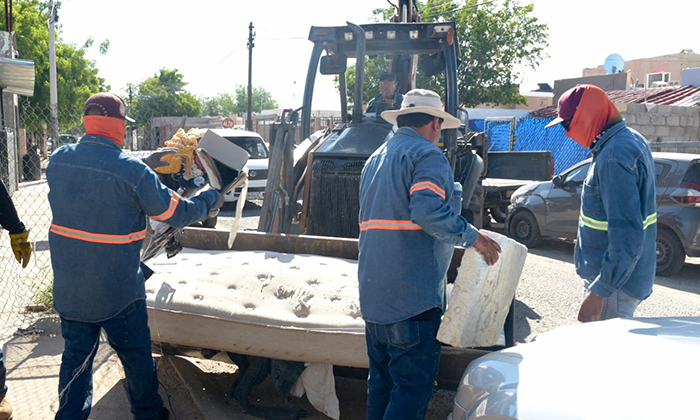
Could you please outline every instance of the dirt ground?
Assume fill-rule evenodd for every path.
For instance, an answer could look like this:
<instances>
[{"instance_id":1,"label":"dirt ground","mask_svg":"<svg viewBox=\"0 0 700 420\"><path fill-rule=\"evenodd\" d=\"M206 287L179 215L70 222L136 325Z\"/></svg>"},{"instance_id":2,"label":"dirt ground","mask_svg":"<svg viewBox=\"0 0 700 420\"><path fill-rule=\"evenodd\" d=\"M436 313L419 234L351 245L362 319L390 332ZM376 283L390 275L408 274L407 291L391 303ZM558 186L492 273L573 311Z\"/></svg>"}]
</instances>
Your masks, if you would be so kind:
<instances>
[{"instance_id":1,"label":"dirt ground","mask_svg":"<svg viewBox=\"0 0 700 420\"><path fill-rule=\"evenodd\" d=\"M231 397L232 390L239 376L237 367L230 363L192 358L185 359L204 373L204 383L210 398L216 399L218 404L225 404L228 410L227 417L231 419L250 420L259 418L245 413L244 409L238 401ZM164 389L162 393L167 407L169 403L178 420L187 419L219 419L215 417L208 417L200 410L194 410L193 405L202 404L201 400L195 403L187 389L194 381L189 380L189 385L184 384L175 368L166 360L159 358L159 376ZM366 380L336 376L336 391L340 404L341 419L360 420L365 418L366 390ZM306 397L295 398L285 401L276 391L269 377L253 390L249 402L250 404L294 410L303 409L308 413L305 418L322 420L331 418L319 412L310 404ZM451 411L454 398L454 391L436 389L430 405L427 420L445 420Z\"/></svg>"}]
</instances>

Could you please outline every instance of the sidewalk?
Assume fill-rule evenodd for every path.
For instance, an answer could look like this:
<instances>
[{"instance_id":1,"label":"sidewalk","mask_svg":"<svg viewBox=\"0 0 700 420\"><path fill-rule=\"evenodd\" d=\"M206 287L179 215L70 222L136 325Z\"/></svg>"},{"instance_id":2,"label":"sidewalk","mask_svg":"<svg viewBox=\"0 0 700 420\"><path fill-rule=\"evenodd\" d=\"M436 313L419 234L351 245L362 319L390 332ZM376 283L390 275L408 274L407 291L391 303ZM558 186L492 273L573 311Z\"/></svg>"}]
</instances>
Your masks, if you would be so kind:
<instances>
[{"instance_id":1,"label":"sidewalk","mask_svg":"<svg viewBox=\"0 0 700 420\"><path fill-rule=\"evenodd\" d=\"M43 330L41 334L15 335L2 347L6 358L8 392L7 397L13 407L15 420L46 420L53 419L58 405L58 377L63 347L63 340L60 334L60 321L56 315L48 315L31 326ZM133 418L130 412L123 369L115 353L102 336L93 367L94 391L92 412L89 418L93 420L129 420ZM177 414L170 419L181 420L206 419L195 405L187 389L172 372L172 364L166 363L158 357L159 375L162 384L160 392L166 406L172 407Z\"/></svg>"}]
</instances>

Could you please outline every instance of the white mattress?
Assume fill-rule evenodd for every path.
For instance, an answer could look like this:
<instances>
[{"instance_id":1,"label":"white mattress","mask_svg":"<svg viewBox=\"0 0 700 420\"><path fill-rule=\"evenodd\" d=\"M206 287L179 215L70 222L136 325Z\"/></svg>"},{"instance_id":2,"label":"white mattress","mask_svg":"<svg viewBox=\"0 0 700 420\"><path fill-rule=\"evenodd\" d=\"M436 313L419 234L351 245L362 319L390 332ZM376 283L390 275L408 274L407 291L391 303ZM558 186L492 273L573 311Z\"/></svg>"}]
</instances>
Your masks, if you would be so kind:
<instances>
[{"instance_id":1,"label":"white mattress","mask_svg":"<svg viewBox=\"0 0 700 420\"><path fill-rule=\"evenodd\" d=\"M153 341L283 359L361 367L367 367L364 326L359 307L356 261L312 255L288 254L266 251L205 251L186 248L170 260L163 253L147 263L156 272L146 283L147 301Z\"/></svg>"}]
</instances>

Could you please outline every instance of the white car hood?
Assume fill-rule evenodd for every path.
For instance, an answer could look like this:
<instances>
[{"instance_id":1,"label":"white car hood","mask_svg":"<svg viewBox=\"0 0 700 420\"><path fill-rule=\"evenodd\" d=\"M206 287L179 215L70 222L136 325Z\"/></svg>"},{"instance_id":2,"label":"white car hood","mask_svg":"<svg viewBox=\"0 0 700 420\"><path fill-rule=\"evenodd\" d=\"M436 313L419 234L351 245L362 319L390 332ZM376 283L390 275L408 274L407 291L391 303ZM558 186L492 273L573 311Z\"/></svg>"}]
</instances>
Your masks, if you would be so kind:
<instances>
[{"instance_id":1,"label":"white car hood","mask_svg":"<svg viewBox=\"0 0 700 420\"><path fill-rule=\"evenodd\" d=\"M485 414L499 415L522 420L617 419L648 419L697 418L698 380L700 376L700 318L637 318L633 319L619 319L564 327L541 335L533 342L489 354L474 361L468 368L457 396L457 402L467 410L469 420Z\"/></svg>"}]
</instances>

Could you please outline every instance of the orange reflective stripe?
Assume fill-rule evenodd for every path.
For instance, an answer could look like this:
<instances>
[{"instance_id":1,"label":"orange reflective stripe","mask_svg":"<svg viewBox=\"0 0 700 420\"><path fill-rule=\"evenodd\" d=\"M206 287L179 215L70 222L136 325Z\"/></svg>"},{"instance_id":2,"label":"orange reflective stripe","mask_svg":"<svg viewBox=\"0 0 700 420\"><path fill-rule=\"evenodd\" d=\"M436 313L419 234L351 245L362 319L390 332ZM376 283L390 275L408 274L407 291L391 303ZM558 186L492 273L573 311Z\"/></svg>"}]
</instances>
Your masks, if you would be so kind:
<instances>
[{"instance_id":1,"label":"orange reflective stripe","mask_svg":"<svg viewBox=\"0 0 700 420\"><path fill-rule=\"evenodd\" d=\"M426 182L421 182L413 185L410 190L411 196L414 192L422 190L427 189L434 192L439 195L445 201L445 191L437 185L428 181L424 181Z\"/></svg>"},{"instance_id":2,"label":"orange reflective stripe","mask_svg":"<svg viewBox=\"0 0 700 420\"><path fill-rule=\"evenodd\" d=\"M50 231L58 235L88 242L111 244L125 244L143 240L146 235L146 229L124 235L99 234L68 228L51 223Z\"/></svg>"},{"instance_id":3,"label":"orange reflective stripe","mask_svg":"<svg viewBox=\"0 0 700 420\"><path fill-rule=\"evenodd\" d=\"M414 223L410 220L395 220L377 219L373 219L360 223L360 231L364 231L372 229L387 230L421 230L422 228L418 225Z\"/></svg>"},{"instance_id":4,"label":"orange reflective stripe","mask_svg":"<svg viewBox=\"0 0 700 420\"><path fill-rule=\"evenodd\" d=\"M153 220L160 221L169 219L173 215L181 197L174 191L171 197L170 204L167 210L159 215L150 217Z\"/></svg>"}]
</instances>

